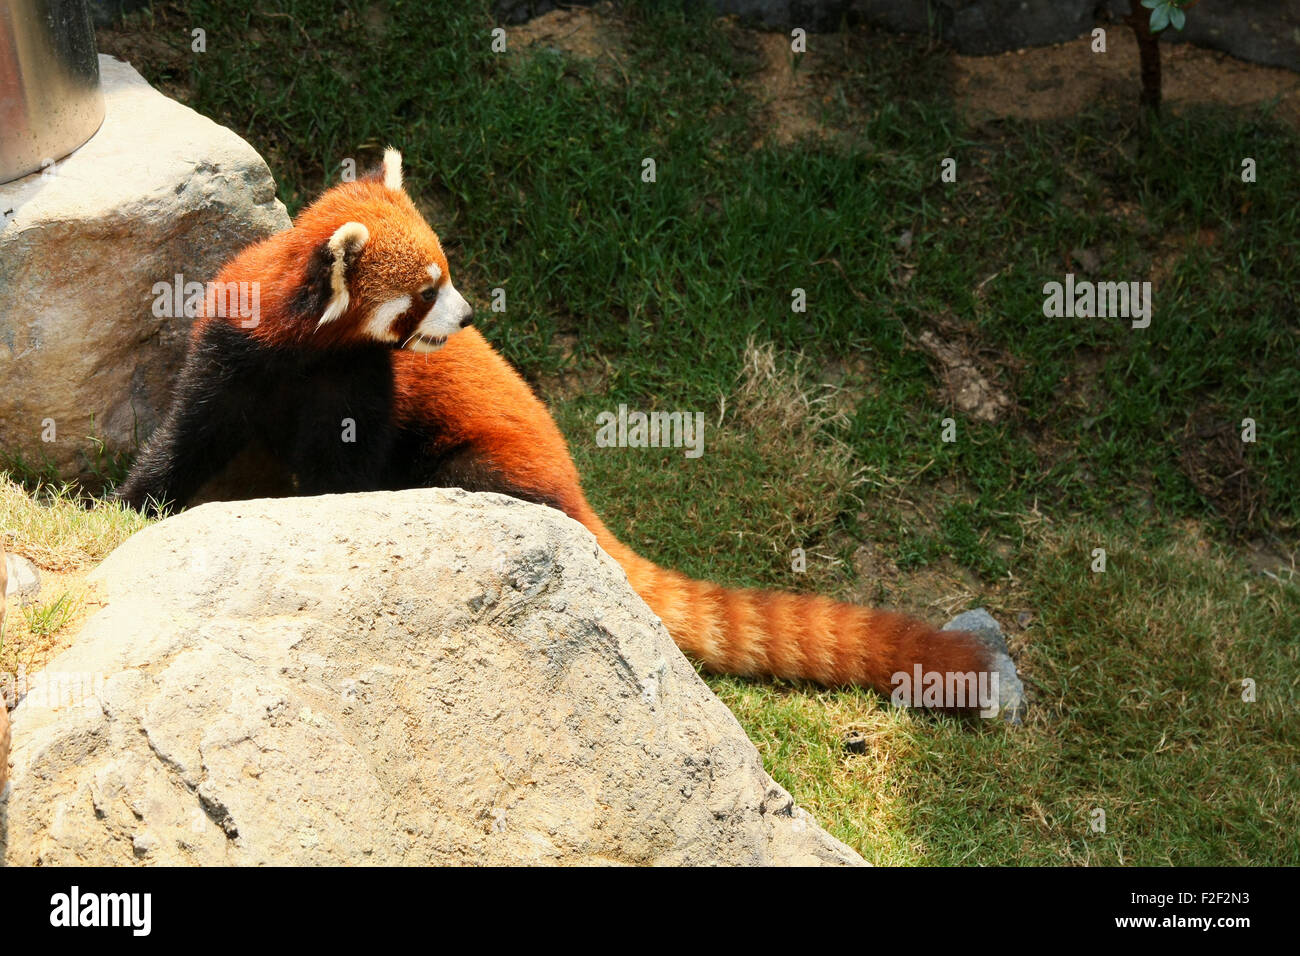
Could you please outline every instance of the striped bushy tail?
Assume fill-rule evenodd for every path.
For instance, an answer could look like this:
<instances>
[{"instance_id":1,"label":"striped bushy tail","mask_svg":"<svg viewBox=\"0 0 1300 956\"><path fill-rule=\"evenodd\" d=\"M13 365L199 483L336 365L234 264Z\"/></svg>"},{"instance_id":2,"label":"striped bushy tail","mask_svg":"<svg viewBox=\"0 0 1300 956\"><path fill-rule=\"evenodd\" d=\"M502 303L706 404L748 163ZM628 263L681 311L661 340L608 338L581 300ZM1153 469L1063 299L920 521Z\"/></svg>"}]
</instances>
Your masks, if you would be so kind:
<instances>
[{"instance_id":1,"label":"striped bushy tail","mask_svg":"<svg viewBox=\"0 0 1300 956\"><path fill-rule=\"evenodd\" d=\"M894 676L905 673L910 681L920 675L998 675L1004 712L1015 720L1023 693L1011 662L1003 650L992 648L968 632L939 630L906 615L837 602L821 596L748 589L730 589L657 566L618 541L588 507L580 520L596 535L601 547L621 565L634 589L664 623L677 645L711 671L746 676L763 675L810 680L829 686L853 684L871 687L889 697L899 685ZM949 699L935 709L978 710L974 695L963 697L970 705L953 707Z\"/></svg>"}]
</instances>

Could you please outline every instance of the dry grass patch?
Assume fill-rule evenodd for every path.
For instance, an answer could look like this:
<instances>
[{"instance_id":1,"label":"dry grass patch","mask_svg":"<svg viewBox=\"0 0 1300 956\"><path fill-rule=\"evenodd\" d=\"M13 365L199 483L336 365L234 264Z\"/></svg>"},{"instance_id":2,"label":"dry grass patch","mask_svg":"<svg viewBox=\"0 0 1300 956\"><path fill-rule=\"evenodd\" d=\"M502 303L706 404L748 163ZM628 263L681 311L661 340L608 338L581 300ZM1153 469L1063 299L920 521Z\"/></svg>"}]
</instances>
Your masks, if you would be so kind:
<instances>
[{"instance_id":1,"label":"dry grass patch","mask_svg":"<svg viewBox=\"0 0 1300 956\"><path fill-rule=\"evenodd\" d=\"M67 573L87 569L98 563L127 538L150 523L148 519L123 505L96 500L82 501L68 488L43 492L33 496L0 472L0 535L7 551L26 556L43 570Z\"/></svg>"},{"instance_id":2,"label":"dry grass patch","mask_svg":"<svg viewBox=\"0 0 1300 956\"><path fill-rule=\"evenodd\" d=\"M851 447L834 436L835 428L847 422L849 411L840 386L820 382L806 355L780 353L771 343L757 344L751 339L746 345L741 373L729 408L725 399L720 400L720 425L730 416L743 435L759 435L767 457L780 475L782 496L790 506L788 533L796 537L810 528L826 528L836 517L859 482Z\"/></svg>"},{"instance_id":3,"label":"dry grass patch","mask_svg":"<svg viewBox=\"0 0 1300 956\"><path fill-rule=\"evenodd\" d=\"M91 570L122 542L151 521L117 503L80 499L68 488L42 491L33 496L0 472L0 536L6 551L29 558L41 573L41 593L24 606L16 594L9 596L3 641L0 645L0 672L16 673L20 666L30 674L38 670L66 646L92 612L103 606L102 597L84 580Z\"/></svg>"}]
</instances>

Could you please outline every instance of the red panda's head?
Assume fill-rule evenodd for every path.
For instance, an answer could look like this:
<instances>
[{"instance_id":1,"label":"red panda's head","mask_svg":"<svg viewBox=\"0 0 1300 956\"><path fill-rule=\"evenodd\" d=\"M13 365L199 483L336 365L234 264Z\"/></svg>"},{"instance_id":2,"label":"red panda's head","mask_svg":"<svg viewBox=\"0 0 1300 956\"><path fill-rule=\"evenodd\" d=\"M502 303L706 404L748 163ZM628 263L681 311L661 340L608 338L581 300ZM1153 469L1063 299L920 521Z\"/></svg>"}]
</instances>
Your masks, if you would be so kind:
<instances>
[{"instance_id":1,"label":"red panda's head","mask_svg":"<svg viewBox=\"0 0 1300 956\"><path fill-rule=\"evenodd\" d=\"M307 246L307 265L294 296L293 309L315 324L308 334L320 344L373 341L424 353L439 350L449 336L472 322L473 310L452 284L447 260L438 239L402 187L401 153L391 148L385 151L382 168L368 177L335 186L299 214L293 230Z\"/></svg>"}]
</instances>

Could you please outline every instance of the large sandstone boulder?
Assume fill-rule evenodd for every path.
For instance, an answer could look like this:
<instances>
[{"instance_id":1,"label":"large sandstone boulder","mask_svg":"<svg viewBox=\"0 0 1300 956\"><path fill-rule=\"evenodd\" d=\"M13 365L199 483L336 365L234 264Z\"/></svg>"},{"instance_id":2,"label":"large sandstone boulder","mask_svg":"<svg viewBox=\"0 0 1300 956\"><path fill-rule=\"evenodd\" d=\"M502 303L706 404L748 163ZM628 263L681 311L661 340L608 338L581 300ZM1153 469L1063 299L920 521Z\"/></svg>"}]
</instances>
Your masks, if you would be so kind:
<instances>
[{"instance_id":1,"label":"large sandstone boulder","mask_svg":"<svg viewBox=\"0 0 1300 956\"><path fill-rule=\"evenodd\" d=\"M45 672L51 690L35 684L13 714L12 787L0 849L7 864L513 864L849 864L862 860L819 828L764 771L754 747L590 534L560 512L499 496L440 490L208 504L149 527L116 550L94 574L109 602Z\"/></svg>"},{"instance_id":2,"label":"large sandstone boulder","mask_svg":"<svg viewBox=\"0 0 1300 956\"><path fill-rule=\"evenodd\" d=\"M47 170L0 186L0 451L53 465L65 478L98 466L91 434L105 442L105 455L131 450L152 431L163 411L187 342L191 319L182 314L155 316L156 283L207 282L240 247L291 225L265 163L241 137L154 90L127 64L101 55L100 64L107 114L101 129L85 145Z\"/></svg>"},{"instance_id":3,"label":"large sandstone boulder","mask_svg":"<svg viewBox=\"0 0 1300 956\"><path fill-rule=\"evenodd\" d=\"M10 743L10 732L7 702L4 695L0 693L0 799L3 799L8 783L8 759ZM4 634L7 606L7 565L5 552L2 541L0 544L0 638Z\"/></svg>"}]
</instances>

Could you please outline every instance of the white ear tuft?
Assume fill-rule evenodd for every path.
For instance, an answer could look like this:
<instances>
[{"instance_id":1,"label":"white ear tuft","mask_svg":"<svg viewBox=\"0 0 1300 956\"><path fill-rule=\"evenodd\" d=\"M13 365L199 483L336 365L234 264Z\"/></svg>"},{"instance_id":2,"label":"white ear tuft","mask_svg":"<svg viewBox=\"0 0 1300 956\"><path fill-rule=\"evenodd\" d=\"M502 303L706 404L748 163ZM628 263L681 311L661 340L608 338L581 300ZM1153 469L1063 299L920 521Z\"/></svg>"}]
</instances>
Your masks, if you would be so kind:
<instances>
[{"instance_id":1,"label":"white ear tuft","mask_svg":"<svg viewBox=\"0 0 1300 956\"><path fill-rule=\"evenodd\" d=\"M318 322L318 328L341 317L347 309L350 299L346 284L346 269L361 251L369 240L369 231L363 223L351 221L339 227L327 242L332 259L330 278L332 298Z\"/></svg>"},{"instance_id":2,"label":"white ear tuft","mask_svg":"<svg viewBox=\"0 0 1300 956\"><path fill-rule=\"evenodd\" d=\"M369 230L364 224L354 221L349 221L337 229L330 239L328 245L337 266L340 259L354 255L363 249L369 238Z\"/></svg>"},{"instance_id":3,"label":"white ear tuft","mask_svg":"<svg viewBox=\"0 0 1300 956\"><path fill-rule=\"evenodd\" d=\"M384 151L383 158L384 186L393 190L401 190L403 186L402 167L402 160L401 153L393 147L389 147Z\"/></svg>"}]
</instances>

